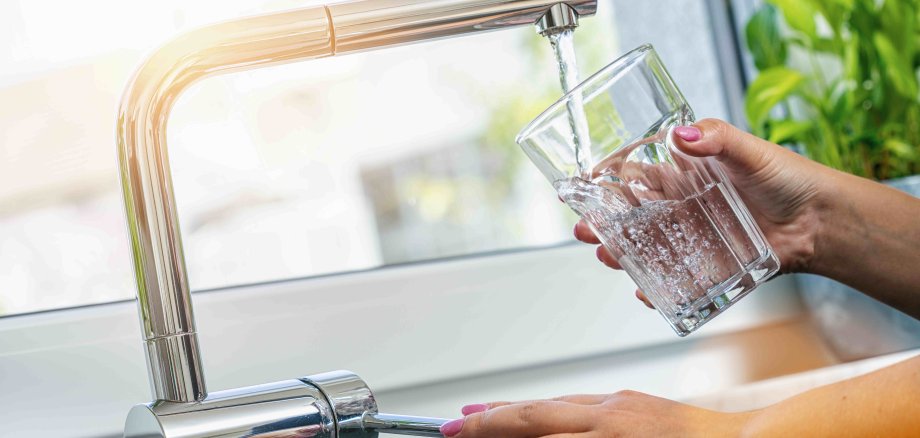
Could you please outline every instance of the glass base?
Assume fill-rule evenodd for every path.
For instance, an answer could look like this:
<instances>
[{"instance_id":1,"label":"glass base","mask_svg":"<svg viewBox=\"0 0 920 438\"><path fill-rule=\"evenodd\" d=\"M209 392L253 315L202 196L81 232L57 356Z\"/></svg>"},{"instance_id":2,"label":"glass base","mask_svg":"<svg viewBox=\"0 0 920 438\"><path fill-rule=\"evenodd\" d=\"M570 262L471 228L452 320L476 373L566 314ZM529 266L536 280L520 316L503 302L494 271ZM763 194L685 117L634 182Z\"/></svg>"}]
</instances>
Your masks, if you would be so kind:
<instances>
[{"instance_id":1,"label":"glass base","mask_svg":"<svg viewBox=\"0 0 920 438\"><path fill-rule=\"evenodd\" d=\"M768 280L779 271L780 264L773 252L768 250L765 254L751 263L742 271L732 278L709 290L705 296L690 304L685 311L678 312L672 316L663 314L677 334L683 338L714 318L760 285Z\"/></svg>"}]
</instances>

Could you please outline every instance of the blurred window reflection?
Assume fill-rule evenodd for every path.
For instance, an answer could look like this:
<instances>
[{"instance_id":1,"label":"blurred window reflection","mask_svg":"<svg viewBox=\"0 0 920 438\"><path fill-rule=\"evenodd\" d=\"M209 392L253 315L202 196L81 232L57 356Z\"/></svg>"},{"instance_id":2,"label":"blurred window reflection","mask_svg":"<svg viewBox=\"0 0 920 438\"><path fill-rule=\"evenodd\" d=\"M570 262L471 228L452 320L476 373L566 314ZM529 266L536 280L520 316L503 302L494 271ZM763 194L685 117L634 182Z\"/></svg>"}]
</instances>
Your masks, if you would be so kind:
<instances>
[{"instance_id":1,"label":"blurred window reflection","mask_svg":"<svg viewBox=\"0 0 920 438\"><path fill-rule=\"evenodd\" d=\"M191 286L200 289L366 269L392 264L567 242L574 218L512 141L517 131L560 95L549 46L528 27L513 30L296 64L213 78L191 88L176 105L169 127L170 154ZM107 0L74 3L46 0L0 2L0 169L0 315L27 312L131 298L134 290L113 146L114 114L125 82L146 51L183 30L217 20L302 6L302 0L129 3ZM583 72L592 73L631 46L639 31L655 44L699 115L725 117L710 36L704 25L680 34L649 34L640 21L656 10L664 21L706 20L703 1L661 6L602 1L601 16L585 21L576 38Z\"/></svg>"}]
</instances>

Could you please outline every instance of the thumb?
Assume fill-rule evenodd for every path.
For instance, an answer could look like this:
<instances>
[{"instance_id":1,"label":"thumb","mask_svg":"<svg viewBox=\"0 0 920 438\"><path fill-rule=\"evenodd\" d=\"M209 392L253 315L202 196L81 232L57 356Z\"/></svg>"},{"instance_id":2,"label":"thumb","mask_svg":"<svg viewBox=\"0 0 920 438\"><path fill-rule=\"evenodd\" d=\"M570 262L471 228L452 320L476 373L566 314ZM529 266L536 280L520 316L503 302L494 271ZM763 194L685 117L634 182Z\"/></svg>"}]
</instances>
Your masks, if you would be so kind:
<instances>
[{"instance_id":1,"label":"thumb","mask_svg":"<svg viewBox=\"0 0 920 438\"><path fill-rule=\"evenodd\" d=\"M691 156L698 157L713 157L721 162L728 168L739 171L755 171L763 168L768 160L772 144L755 136L742 131L723 121L715 119L704 119L693 125L677 127L673 131L672 140L679 150Z\"/></svg>"}]
</instances>

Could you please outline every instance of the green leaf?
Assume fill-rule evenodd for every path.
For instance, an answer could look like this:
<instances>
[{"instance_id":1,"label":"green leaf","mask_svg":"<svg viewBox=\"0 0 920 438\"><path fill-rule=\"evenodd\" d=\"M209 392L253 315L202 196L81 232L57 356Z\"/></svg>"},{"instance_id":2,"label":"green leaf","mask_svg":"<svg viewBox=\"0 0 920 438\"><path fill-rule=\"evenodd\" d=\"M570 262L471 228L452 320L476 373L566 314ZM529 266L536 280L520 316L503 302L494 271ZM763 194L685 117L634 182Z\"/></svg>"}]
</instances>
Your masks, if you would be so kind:
<instances>
[{"instance_id":1,"label":"green leaf","mask_svg":"<svg viewBox=\"0 0 920 438\"><path fill-rule=\"evenodd\" d=\"M912 18L908 12L906 2L889 0L882 3L881 9L879 11L879 21L880 25L878 30L887 35L899 52L902 52L907 44L913 42L908 38L903 38L904 36L914 33L910 22Z\"/></svg>"},{"instance_id":2,"label":"green leaf","mask_svg":"<svg viewBox=\"0 0 920 438\"><path fill-rule=\"evenodd\" d=\"M844 59L844 77L848 80L859 83L856 85L862 85L862 76L863 72L861 68L860 59L860 40L854 37L846 44L843 57Z\"/></svg>"},{"instance_id":3,"label":"green leaf","mask_svg":"<svg viewBox=\"0 0 920 438\"><path fill-rule=\"evenodd\" d=\"M904 59L899 53L890 40L884 35L880 33L876 33L873 37L873 41L883 64L885 76L889 79L894 87L901 95L910 99L917 99L918 87L916 77L911 65L912 60Z\"/></svg>"},{"instance_id":4,"label":"green leaf","mask_svg":"<svg viewBox=\"0 0 920 438\"><path fill-rule=\"evenodd\" d=\"M854 0L830 0L829 4L830 3L838 5L844 8L849 11L850 10L852 10L854 4Z\"/></svg>"},{"instance_id":5,"label":"green leaf","mask_svg":"<svg viewBox=\"0 0 920 438\"><path fill-rule=\"evenodd\" d=\"M830 122L837 126L841 125L849 114L853 112L853 92L857 86L853 81L845 80L836 80L829 87L823 101L823 110L825 115Z\"/></svg>"},{"instance_id":6,"label":"green leaf","mask_svg":"<svg viewBox=\"0 0 920 438\"><path fill-rule=\"evenodd\" d=\"M799 72L783 67L774 67L760 73L748 89L745 104L745 110L751 127L757 132L762 133L764 123L773 107L790 95L803 80L804 76Z\"/></svg>"},{"instance_id":7,"label":"green leaf","mask_svg":"<svg viewBox=\"0 0 920 438\"><path fill-rule=\"evenodd\" d=\"M813 42L813 49L816 51L828 53L834 55L839 55L838 43L834 40L826 38L816 38Z\"/></svg>"},{"instance_id":8,"label":"green leaf","mask_svg":"<svg viewBox=\"0 0 920 438\"><path fill-rule=\"evenodd\" d=\"M771 3L777 6L783 13L783 15L789 27L802 33L812 39L817 39L817 33L815 19L816 11L813 5L809 1L803 0L767 0Z\"/></svg>"},{"instance_id":9,"label":"green leaf","mask_svg":"<svg viewBox=\"0 0 920 438\"><path fill-rule=\"evenodd\" d=\"M775 7L765 3L751 18L745 28L745 36L748 47L753 57L754 62L759 71L785 64L787 56L787 46L780 34L778 24L778 14Z\"/></svg>"},{"instance_id":10,"label":"green leaf","mask_svg":"<svg viewBox=\"0 0 920 438\"><path fill-rule=\"evenodd\" d=\"M918 154L916 148L901 140L892 138L885 140L882 148L890 152L896 157L903 159L914 159L918 157Z\"/></svg>"},{"instance_id":11,"label":"green leaf","mask_svg":"<svg viewBox=\"0 0 920 438\"><path fill-rule=\"evenodd\" d=\"M809 122L790 120L781 120L769 124L769 133L768 140L774 143L781 144L791 142L800 142L802 134L804 134L812 128L812 124Z\"/></svg>"},{"instance_id":12,"label":"green leaf","mask_svg":"<svg viewBox=\"0 0 920 438\"><path fill-rule=\"evenodd\" d=\"M829 53L827 54L837 55L839 54L838 43L834 40L826 38L821 38L809 39L802 36L792 36L788 38L790 42L811 51Z\"/></svg>"},{"instance_id":13,"label":"green leaf","mask_svg":"<svg viewBox=\"0 0 920 438\"><path fill-rule=\"evenodd\" d=\"M840 35L842 26L845 24L845 14L853 9L853 0L816 0L816 6L819 12L823 16L827 23L838 36Z\"/></svg>"}]
</instances>

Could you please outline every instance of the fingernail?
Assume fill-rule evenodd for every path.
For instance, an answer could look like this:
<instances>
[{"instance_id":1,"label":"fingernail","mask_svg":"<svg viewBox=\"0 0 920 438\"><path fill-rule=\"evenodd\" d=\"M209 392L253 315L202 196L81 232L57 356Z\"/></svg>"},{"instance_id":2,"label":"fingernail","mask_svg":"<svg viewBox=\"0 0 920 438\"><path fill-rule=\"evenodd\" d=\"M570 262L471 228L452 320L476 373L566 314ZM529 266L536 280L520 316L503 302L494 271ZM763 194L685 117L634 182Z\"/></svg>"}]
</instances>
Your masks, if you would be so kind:
<instances>
[{"instance_id":1,"label":"fingernail","mask_svg":"<svg viewBox=\"0 0 920 438\"><path fill-rule=\"evenodd\" d=\"M700 140L702 137L702 132L698 128L691 126L680 126L675 128L674 129L674 133L682 139L689 142L694 142Z\"/></svg>"},{"instance_id":2,"label":"fingernail","mask_svg":"<svg viewBox=\"0 0 920 438\"><path fill-rule=\"evenodd\" d=\"M468 415L476 413L483 412L489 409L489 404L471 404L462 407L461 411L463 415Z\"/></svg>"},{"instance_id":3,"label":"fingernail","mask_svg":"<svg viewBox=\"0 0 920 438\"><path fill-rule=\"evenodd\" d=\"M451 437L457 435L461 431L464 421L464 417L459 419L453 420L446 423L441 426L440 429L441 434L447 437Z\"/></svg>"},{"instance_id":4,"label":"fingernail","mask_svg":"<svg viewBox=\"0 0 920 438\"><path fill-rule=\"evenodd\" d=\"M596 249L596 256L598 260L606 264L605 258L605 254L604 253L606 250L603 245L598 245Z\"/></svg>"}]
</instances>

